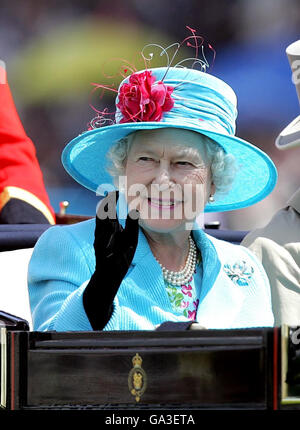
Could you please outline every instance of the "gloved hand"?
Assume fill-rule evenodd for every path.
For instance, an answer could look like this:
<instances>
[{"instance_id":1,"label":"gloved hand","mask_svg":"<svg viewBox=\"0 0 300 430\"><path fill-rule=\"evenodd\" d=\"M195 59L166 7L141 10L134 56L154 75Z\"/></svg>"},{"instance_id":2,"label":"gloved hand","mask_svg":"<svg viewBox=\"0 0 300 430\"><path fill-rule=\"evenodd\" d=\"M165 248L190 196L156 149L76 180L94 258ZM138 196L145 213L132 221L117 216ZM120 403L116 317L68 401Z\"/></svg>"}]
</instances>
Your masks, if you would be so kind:
<instances>
[{"instance_id":1,"label":"gloved hand","mask_svg":"<svg viewBox=\"0 0 300 430\"><path fill-rule=\"evenodd\" d=\"M113 301L118 289L128 270L134 256L138 241L138 235L139 227L138 223L139 215L137 211L133 210L128 214L124 229L119 223L116 212L114 217L107 217L101 220L96 214L96 221L94 245L96 263L95 270L83 294L83 304L93 330L102 330L110 319L113 309ZM114 202L118 200L118 191L110 193L100 202L100 206L97 213L101 212Z\"/></svg>"}]
</instances>

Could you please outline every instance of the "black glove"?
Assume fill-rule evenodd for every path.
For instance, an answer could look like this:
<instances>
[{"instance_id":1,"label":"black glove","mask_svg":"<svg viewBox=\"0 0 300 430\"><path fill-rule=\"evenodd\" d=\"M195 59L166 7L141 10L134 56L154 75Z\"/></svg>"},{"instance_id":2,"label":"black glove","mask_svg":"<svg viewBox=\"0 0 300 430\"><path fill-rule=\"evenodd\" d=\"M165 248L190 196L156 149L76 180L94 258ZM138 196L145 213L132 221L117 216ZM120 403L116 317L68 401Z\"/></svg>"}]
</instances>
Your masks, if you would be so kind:
<instances>
[{"instance_id":1,"label":"black glove","mask_svg":"<svg viewBox=\"0 0 300 430\"><path fill-rule=\"evenodd\" d=\"M129 268L135 253L138 241L138 233L139 229L138 220L139 216L137 211L134 210L129 213L126 220L125 229L121 226L117 218L116 209L113 217L107 217L100 219L96 214L96 221L94 247L96 262L95 270L83 294L83 304L93 330L102 330L110 319L113 309L113 301L119 287ZM118 191L110 193L101 202L97 214L111 206L113 202L117 203L118 195Z\"/></svg>"}]
</instances>

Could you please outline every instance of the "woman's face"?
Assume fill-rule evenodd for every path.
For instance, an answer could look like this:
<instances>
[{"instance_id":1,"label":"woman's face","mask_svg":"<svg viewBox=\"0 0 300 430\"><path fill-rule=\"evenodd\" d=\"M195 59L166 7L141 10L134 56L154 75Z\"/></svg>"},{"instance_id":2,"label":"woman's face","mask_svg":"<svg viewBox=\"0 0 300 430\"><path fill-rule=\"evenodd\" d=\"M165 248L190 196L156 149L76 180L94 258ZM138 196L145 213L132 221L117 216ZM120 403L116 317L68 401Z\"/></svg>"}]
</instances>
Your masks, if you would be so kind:
<instances>
[{"instance_id":1,"label":"woman's face","mask_svg":"<svg viewBox=\"0 0 300 430\"><path fill-rule=\"evenodd\" d=\"M200 135L195 132L179 129L156 129L156 130L137 132L133 135L127 159L125 173L127 181L126 188L129 210L138 209L140 213L140 223L144 228L158 232L165 232L186 229L186 222L191 223L204 208L211 190L211 172L201 154L200 149L202 145Z\"/></svg>"}]
</instances>

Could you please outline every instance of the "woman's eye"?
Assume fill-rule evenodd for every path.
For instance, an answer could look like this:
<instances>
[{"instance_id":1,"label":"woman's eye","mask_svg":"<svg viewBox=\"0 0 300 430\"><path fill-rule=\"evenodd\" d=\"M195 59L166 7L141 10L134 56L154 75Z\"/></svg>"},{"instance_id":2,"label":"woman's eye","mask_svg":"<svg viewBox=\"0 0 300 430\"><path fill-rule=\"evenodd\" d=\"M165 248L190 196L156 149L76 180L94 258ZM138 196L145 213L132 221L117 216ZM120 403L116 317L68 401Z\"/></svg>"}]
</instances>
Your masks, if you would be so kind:
<instances>
[{"instance_id":1,"label":"woman's eye","mask_svg":"<svg viewBox=\"0 0 300 430\"><path fill-rule=\"evenodd\" d=\"M192 163L185 161L177 161L176 164L180 166L184 166L191 167L193 166Z\"/></svg>"},{"instance_id":2,"label":"woman's eye","mask_svg":"<svg viewBox=\"0 0 300 430\"><path fill-rule=\"evenodd\" d=\"M139 161L149 162L154 161L152 158L148 157L139 157L138 160Z\"/></svg>"}]
</instances>

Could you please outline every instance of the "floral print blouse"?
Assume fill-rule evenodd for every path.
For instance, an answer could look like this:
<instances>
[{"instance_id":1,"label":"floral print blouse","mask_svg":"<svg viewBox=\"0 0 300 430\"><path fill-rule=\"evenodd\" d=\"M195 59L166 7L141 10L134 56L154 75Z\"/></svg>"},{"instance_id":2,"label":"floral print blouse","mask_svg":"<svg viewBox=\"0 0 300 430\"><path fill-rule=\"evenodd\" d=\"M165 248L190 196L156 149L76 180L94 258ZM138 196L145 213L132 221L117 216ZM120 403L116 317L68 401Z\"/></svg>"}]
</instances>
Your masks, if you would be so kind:
<instances>
[{"instance_id":1,"label":"floral print blouse","mask_svg":"<svg viewBox=\"0 0 300 430\"><path fill-rule=\"evenodd\" d=\"M186 284L178 286L174 285L169 282L165 281L166 289L174 312L184 315L188 320L195 320L199 303L199 292L201 284L202 276L202 264L201 257L198 258L194 274Z\"/></svg>"}]
</instances>

